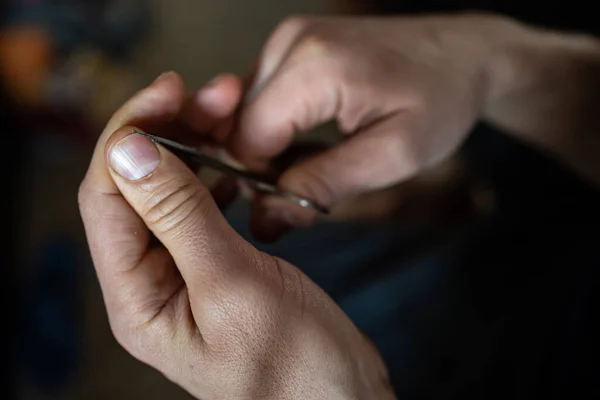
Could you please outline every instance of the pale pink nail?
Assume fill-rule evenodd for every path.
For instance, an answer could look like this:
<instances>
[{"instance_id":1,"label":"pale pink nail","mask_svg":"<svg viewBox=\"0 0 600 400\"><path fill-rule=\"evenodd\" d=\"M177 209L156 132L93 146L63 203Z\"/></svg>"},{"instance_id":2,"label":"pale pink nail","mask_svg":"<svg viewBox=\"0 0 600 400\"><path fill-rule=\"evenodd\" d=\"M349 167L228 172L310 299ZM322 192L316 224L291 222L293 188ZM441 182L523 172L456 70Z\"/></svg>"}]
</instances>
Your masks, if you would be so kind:
<instances>
[{"instance_id":1,"label":"pale pink nail","mask_svg":"<svg viewBox=\"0 0 600 400\"><path fill-rule=\"evenodd\" d=\"M173 71L166 71L168 72L164 72L155 79L152 84L153 85L157 84L170 77L176 73Z\"/></svg>"},{"instance_id":2,"label":"pale pink nail","mask_svg":"<svg viewBox=\"0 0 600 400\"><path fill-rule=\"evenodd\" d=\"M155 144L148 138L138 134L134 134L126 137L112 147L109 157L110 163L113 170L126 179L133 181L141 179L149 175L154 172L160 163L160 154Z\"/></svg>"},{"instance_id":3,"label":"pale pink nail","mask_svg":"<svg viewBox=\"0 0 600 400\"><path fill-rule=\"evenodd\" d=\"M210 109L215 107L219 107L221 103L221 90L219 90L218 85L219 79L217 78L199 91L196 96L198 103Z\"/></svg>"}]
</instances>

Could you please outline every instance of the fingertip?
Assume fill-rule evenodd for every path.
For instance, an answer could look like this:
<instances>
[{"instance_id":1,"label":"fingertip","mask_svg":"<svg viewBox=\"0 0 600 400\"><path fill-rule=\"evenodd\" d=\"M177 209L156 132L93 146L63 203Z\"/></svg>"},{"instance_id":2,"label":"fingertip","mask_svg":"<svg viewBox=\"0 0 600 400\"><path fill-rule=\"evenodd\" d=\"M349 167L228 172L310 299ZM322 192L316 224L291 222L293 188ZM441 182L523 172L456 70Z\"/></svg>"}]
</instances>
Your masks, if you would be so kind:
<instances>
[{"instance_id":1,"label":"fingertip","mask_svg":"<svg viewBox=\"0 0 600 400\"><path fill-rule=\"evenodd\" d=\"M267 169L271 162L272 158L276 156L288 146L293 137L293 133L280 135L268 135L269 130L264 130L258 127L258 125L248 120L244 115L246 112L245 110L242 116L234 125L233 129L229 135L225 136L223 142L232 157L247 168L254 171L261 171Z\"/></svg>"},{"instance_id":2,"label":"fingertip","mask_svg":"<svg viewBox=\"0 0 600 400\"><path fill-rule=\"evenodd\" d=\"M182 102L185 98L186 90L184 79L177 71L168 71L158 76L149 87L147 87L143 93L146 97L156 96L167 97L171 100L173 99L177 99L176 104L180 105L179 106L176 111L178 112ZM169 102L165 101L165 105Z\"/></svg>"},{"instance_id":3,"label":"fingertip","mask_svg":"<svg viewBox=\"0 0 600 400\"><path fill-rule=\"evenodd\" d=\"M137 131L143 132L144 131L133 126L128 125L120 128L110 134L105 144L105 152L108 154L115 144L119 142L126 137L133 134Z\"/></svg>"},{"instance_id":4,"label":"fingertip","mask_svg":"<svg viewBox=\"0 0 600 400\"><path fill-rule=\"evenodd\" d=\"M288 233L296 229L303 229L312 226L316 220L318 214L313 210L302 207L282 197L270 195L257 196L253 207L251 219L251 230L256 239L262 242L269 243L275 242Z\"/></svg>"},{"instance_id":5,"label":"fingertip","mask_svg":"<svg viewBox=\"0 0 600 400\"><path fill-rule=\"evenodd\" d=\"M180 74L173 70L172 70L161 73L157 78L156 77L150 86L155 86L160 85L166 82L175 81L179 81L183 82L183 79Z\"/></svg>"},{"instance_id":6,"label":"fingertip","mask_svg":"<svg viewBox=\"0 0 600 400\"><path fill-rule=\"evenodd\" d=\"M232 154L237 158L244 161L255 158L263 159L267 159L275 156L286 148L293 138L294 133L293 128L289 129L280 126L278 119L278 109L265 107L262 103L255 103L244 107L238 120L233 133L230 137L227 144Z\"/></svg>"},{"instance_id":7,"label":"fingertip","mask_svg":"<svg viewBox=\"0 0 600 400\"><path fill-rule=\"evenodd\" d=\"M98 139L87 176L106 191L115 192L114 182L107 173L105 163L108 159L108 150L115 143L131 132L131 128L123 128L123 126L130 125L149 127L170 122L180 113L186 98L185 84L182 77L178 73L170 71L161 75L149 86L138 92L114 113Z\"/></svg>"},{"instance_id":8,"label":"fingertip","mask_svg":"<svg viewBox=\"0 0 600 400\"><path fill-rule=\"evenodd\" d=\"M217 76L218 81L221 85L226 86L237 91L242 92L244 85L244 80L240 76L230 73L223 73Z\"/></svg>"},{"instance_id":9,"label":"fingertip","mask_svg":"<svg viewBox=\"0 0 600 400\"><path fill-rule=\"evenodd\" d=\"M151 175L159 166L161 159L161 155L156 143L149 138L140 134L132 129L124 128L116 131L109 139L106 146L106 151L107 165L110 165L112 172L129 181L138 181Z\"/></svg>"},{"instance_id":10,"label":"fingertip","mask_svg":"<svg viewBox=\"0 0 600 400\"><path fill-rule=\"evenodd\" d=\"M240 78L231 74L221 74L214 79L194 94L194 103L214 118L224 118L230 116L236 109L241 99L242 93L242 83Z\"/></svg>"},{"instance_id":11,"label":"fingertip","mask_svg":"<svg viewBox=\"0 0 600 400\"><path fill-rule=\"evenodd\" d=\"M214 79L202 88L191 95L185 105L182 112L181 117L190 128L200 133L204 133L211 134L215 140L221 141L228 135L232 128L233 122L233 117L238 106L242 95L242 84L240 78L232 74L221 74Z\"/></svg>"},{"instance_id":12,"label":"fingertip","mask_svg":"<svg viewBox=\"0 0 600 400\"><path fill-rule=\"evenodd\" d=\"M105 129L101 140L105 140L107 134L111 134L116 130L124 125L131 124L135 125L142 124L149 125L159 122L164 123L172 120L179 115L186 98L186 92L185 85L182 76L175 72L172 71L162 74L149 86L139 91L118 110L114 114Z\"/></svg>"},{"instance_id":13,"label":"fingertip","mask_svg":"<svg viewBox=\"0 0 600 400\"><path fill-rule=\"evenodd\" d=\"M233 132L227 144L232 154L245 163L249 160L256 159L264 160L273 158L286 149L292 142L295 134L305 130L304 124L297 122L303 120L306 110L305 106L309 103L299 99L298 91L286 84L280 82L271 84L267 87L255 98L251 102L244 104Z\"/></svg>"}]
</instances>

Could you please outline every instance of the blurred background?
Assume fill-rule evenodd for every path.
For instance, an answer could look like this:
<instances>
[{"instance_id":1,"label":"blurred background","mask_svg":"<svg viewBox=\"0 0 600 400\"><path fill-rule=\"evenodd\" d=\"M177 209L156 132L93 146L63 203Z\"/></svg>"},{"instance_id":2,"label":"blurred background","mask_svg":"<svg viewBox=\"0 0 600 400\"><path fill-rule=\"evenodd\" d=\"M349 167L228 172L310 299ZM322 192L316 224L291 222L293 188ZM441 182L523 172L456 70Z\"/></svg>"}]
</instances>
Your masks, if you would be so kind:
<instances>
[{"instance_id":1,"label":"blurred background","mask_svg":"<svg viewBox=\"0 0 600 400\"><path fill-rule=\"evenodd\" d=\"M599 26L578 2L555 2L538 7L502 1L342 0L5 0L0 3L0 60L2 99L0 106L4 151L1 159L5 178L2 201L12 211L4 223L8 240L2 240L4 294L9 301L5 316L9 399L186 399L190 397L158 373L134 360L116 343L110 331L99 287L90 261L77 205L77 189L86 171L95 142L107 119L126 99L166 70L181 72L191 90L197 89L221 72L247 74L268 35L284 17L294 13L445 11L478 8L505 12L526 21L558 28L592 31ZM480 126L457 158L410 182L338 208L338 216L351 217L352 223L326 225L305 236L298 232L279 246L263 248L296 264L327 290L382 351L404 398L444 398L438 394L485 375L504 388L503 372L515 370L515 365L538 365L547 334L558 332L554 318L575 291L575 283L557 294L552 290L557 282L566 285L579 279L574 267L567 275L564 265L597 257L598 195L551 161L488 127ZM247 209L233 207L227 217L247 239ZM538 384L523 366L519 389ZM584 344L575 349L585 354Z\"/></svg>"}]
</instances>

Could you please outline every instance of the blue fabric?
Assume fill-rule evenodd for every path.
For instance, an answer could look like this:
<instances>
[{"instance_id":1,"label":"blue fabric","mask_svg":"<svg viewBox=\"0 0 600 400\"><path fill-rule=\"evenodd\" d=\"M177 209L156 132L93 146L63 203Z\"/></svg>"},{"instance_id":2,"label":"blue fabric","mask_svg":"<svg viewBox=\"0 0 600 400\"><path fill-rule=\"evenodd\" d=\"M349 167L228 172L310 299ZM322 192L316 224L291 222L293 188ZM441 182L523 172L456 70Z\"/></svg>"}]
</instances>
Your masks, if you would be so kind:
<instances>
[{"instance_id":1,"label":"blue fabric","mask_svg":"<svg viewBox=\"0 0 600 400\"><path fill-rule=\"evenodd\" d=\"M29 384L46 393L54 393L67 387L77 375L80 365L82 329L79 308L81 302L79 245L68 236L58 236L48 239L41 250L35 268L30 290L25 298L23 313L23 331L19 338L19 349L18 358Z\"/></svg>"}]
</instances>

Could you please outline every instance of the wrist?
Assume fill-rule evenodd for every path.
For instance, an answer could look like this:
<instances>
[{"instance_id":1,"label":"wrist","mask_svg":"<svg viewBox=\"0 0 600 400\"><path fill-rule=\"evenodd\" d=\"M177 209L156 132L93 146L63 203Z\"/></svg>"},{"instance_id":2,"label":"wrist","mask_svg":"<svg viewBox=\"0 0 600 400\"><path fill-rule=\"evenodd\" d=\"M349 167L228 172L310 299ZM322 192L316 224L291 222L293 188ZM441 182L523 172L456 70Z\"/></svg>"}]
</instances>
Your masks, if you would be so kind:
<instances>
[{"instance_id":1,"label":"wrist","mask_svg":"<svg viewBox=\"0 0 600 400\"><path fill-rule=\"evenodd\" d=\"M557 102L551 106L559 107L566 104L566 98L561 99L558 95L573 94L582 94L586 92L587 86L599 72L600 60L600 42L588 36L557 32L531 27L510 19L499 17L496 21L496 29L486 32L490 49L486 65L489 81L489 89L484 116L502 124L517 117L508 112L507 106L520 99L527 99L527 115L539 107L542 99L530 95L554 95Z\"/></svg>"},{"instance_id":2,"label":"wrist","mask_svg":"<svg viewBox=\"0 0 600 400\"><path fill-rule=\"evenodd\" d=\"M515 21L500 18L488 41L491 45L487 67L489 83L488 95L483 112L483 118L504 131L557 157L585 178L600 182L600 162L598 156L600 152L600 124L594 108L600 98L600 42L586 35L556 32L527 26Z\"/></svg>"},{"instance_id":3,"label":"wrist","mask_svg":"<svg viewBox=\"0 0 600 400\"><path fill-rule=\"evenodd\" d=\"M464 84L470 84L475 81L475 89L479 91L478 95L480 112L483 116L501 99L505 98L507 94L513 92L520 78L519 63L525 42L534 41L532 30L524 25L508 17L491 13L475 12L473 13L461 13L450 17L446 15L433 17L441 28L435 38L443 40L442 47L447 48L455 65L462 69L467 80Z\"/></svg>"},{"instance_id":4,"label":"wrist","mask_svg":"<svg viewBox=\"0 0 600 400\"><path fill-rule=\"evenodd\" d=\"M465 13L455 19L455 31L460 32L456 46L469 50L461 53L466 62L473 63L484 79L486 89L483 98L483 112L486 113L489 108L493 107L496 102L504 97L513 90L519 79L519 60L524 47L528 46L527 42L536 41L532 38L533 34L531 29L515 20L505 16L491 13Z\"/></svg>"}]
</instances>

